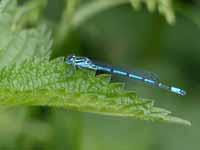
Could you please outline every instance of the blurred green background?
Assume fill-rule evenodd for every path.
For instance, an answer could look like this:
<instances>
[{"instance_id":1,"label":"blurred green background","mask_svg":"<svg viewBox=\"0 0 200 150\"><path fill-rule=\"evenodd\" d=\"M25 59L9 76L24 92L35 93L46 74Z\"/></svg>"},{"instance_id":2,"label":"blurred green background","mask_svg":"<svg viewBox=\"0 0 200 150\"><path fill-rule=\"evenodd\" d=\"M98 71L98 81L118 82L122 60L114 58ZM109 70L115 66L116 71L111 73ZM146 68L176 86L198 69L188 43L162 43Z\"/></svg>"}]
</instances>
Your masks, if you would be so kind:
<instances>
[{"instance_id":1,"label":"blurred green background","mask_svg":"<svg viewBox=\"0 0 200 150\"><path fill-rule=\"evenodd\" d=\"M136 12L129 4L123 4L101 12L96 14L76 27L72 28L70 15L63 19L62 16L65 6L66 0L49 0L43 12L43 16L41 20L46 22L48 26L52 29L52 37L54 41L52 58L60 56L66 56L72 53L79 55L86 56L92 59L117 66L147 70L157 73L163 81L171 85L175 85L184 89L189 93L186 96L182 97L157 88L149 86L139 82L119 77L114 76L112 81L126 82L126 89L136 91L138 96L155 100L156 105L170 110L178 116L191 121L193 126L187 127L179 125L137 120L126 118L103 116L87 113L74 112L60 109L41 107L2 107L0 110L0 149L36 149L101 150L128 150L132 149L139 150L200 150L200 124L199 109L200 103L199 99L200 81L200 23L200 4L198 0L179 0L187 8L176 12L176 23L173 25L169 25L163 16L156 12L150 13L144 8ZM79 5L83 5L91 1L87 0L80 0ZM69 8L69 14L75 10Z\"/></svg>"}]
</instances>

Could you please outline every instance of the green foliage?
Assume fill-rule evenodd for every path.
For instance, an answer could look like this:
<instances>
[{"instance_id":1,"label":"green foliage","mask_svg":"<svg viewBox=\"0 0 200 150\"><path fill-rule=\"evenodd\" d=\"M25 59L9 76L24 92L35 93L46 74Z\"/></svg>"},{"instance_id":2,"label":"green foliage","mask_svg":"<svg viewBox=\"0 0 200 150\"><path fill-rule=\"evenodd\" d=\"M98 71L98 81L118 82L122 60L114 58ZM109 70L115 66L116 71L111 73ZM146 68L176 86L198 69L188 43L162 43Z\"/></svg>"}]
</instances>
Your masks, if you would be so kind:
<instances>
[{"instance_id":1,"label":"green foliage","mask_svg":"<svg viewBox=\"0 0 200 150\"><path fill-rule=\"evenodd\" d=\"M146 4L147 7L150 12L153 12L157 10L158 8L159 13L165 16L166 19L169 24L173 24L175 21L174 9L172 7L172 0L130 0L133 7L137 10L141 8L142 3Z\"/></svg>"},{"instance_id":2,"label":"green foliage","mask_svg":"<svg viewBox=\"0 0 200 150\"><path fill-rule=\"evenodd\" d=\"M49 55L51 53L50 48L52 44L51 40L50 39L50 33L45 25L41 25L36 28L27 29L21 30L14 30L17 29L12 27L15 26L16 28L15 22L13 22L15 15L17 11L16 2L15 0L3 0L0 6L0 33L1 31L0 38L0 68L4 67L5 65L9 65L15 63L19 64L20 63L26 59L31 58L34 56L37 57Z\"/></svg>"},{"instance_id":3,"label":"green foliage","mask_svg":"<svg viewBox=\"0 0 200 150\"><path fill-rule=\"evenodd\" d=\"M94 72L83 70L78 70L74 72L73 68L65 64L62 57L49 62L48 58L40 59L35 58L29 61L27 61L18 66L15 65L4 68L0 73L0 105L25 105L29 106L31 105L44 106L63 107L69 109L87 112L91 112L116 116L133 117L146 120L156 120L174 122L189 125L190 123L181 119L169 116L170 112L153 106L153 102L150 100L142 99L136 96L135 92L128 92L123 89L123 84L115 83L110 83L110 76L106 75L101 75L96 77Z\"/></svg>"},{"instance_id":4,"label":"green foliage","mask_svg":"<svg viewBox=\"0 0 200 150\"><path fill-rule=\"evenodd\" d=\"M45 8L47 5L47 0L33 0L35 1L29 0L30 1L26 1L25 4L17 6L16 14L14 14L13 22L12 25L15 30L17 29L18 31L21 27L22 28L28 24L30 26L37 25L38 22L42 19Z\"/></svg>"},{"instance_id":5,"label":"green foliage","mask_svg":"<svg viewBox=\"0 0 200 150\"><path fill-rule=\"evenodd\" d=\"M150 12L155 12L157 9L160 14L165 16L166 19L169 24L174 24L175 22L175 17L174 10L172 6L172 0L116 0L110 1L112 0L94 0L86 2L82 2L82 6L80 0L76 0L70 1L72 0L66 0L64 11L62 15L61 20L57 26L56 27L56 32L54 42L55 40L55 47L62 44L64 39L69 37L69 35L70 31L78 28L86 22L100 13L113 8L126 4L131 4L135 10L139 10L144 2L146 4L149 11Z\"/></svg>"},{"instance_id":6,"label":"green foliage","mask_svg":"<svg viewBox=\"0 0 200 150\"><path fill-rule=\"evenodd\" d=\"M140 98L133 92L129 92L123 89L123 84L115 83L110 83L110 76L108 75L95 76L95 72L84 70L75 70L70 66L65 63L63 58L58 58L49 62L51 42L50 35L45 26L41 25L36 28L24 29L16 28L16 21L13 22L18 7L15 0L3 0L0 6L0 55L0 65L1 69L0 74L0 104L5 105L46 106L59 107L86 112L91 112L101 114L117 116L132 117L145 120L173 122L188 125L190 125L190 122L174 117L170 116L170 112L160 108L154 107L153 101ZM104 5L108 3L104 1Z\"/></svg>"},{"instance_id":7,"label":"green foliage","mask_svg":"<svg viewBox=\"0 0 200 150\"><path fill-rule=\"evenodd\" d=\"M171 24L175 22L175 18L174 11L172 7L172 0L117 0L113 1L103 0L97 0L90 2L87 3L79 7L76 6L79 4L78 0L76 0L71 4L70 1L67 1L66 10L67 13L64 14L65 17L69 17L70 16L72 20L72 24L75 26L79 26L85 21L92 17L96 14L111 8L122 5L123 4L127 4L131 3L131 4L136 10L140 9L142 4L145 3L149 11L152 12L156 11L158 8L159 13L165 16L167 21ZM70 6L72 6L70 10L72 10L73 11L69 11L68 7L70 2L71 5Z\"/></svg>"},{"instance_id":8,"label":"green foliage","mask_svg":"<svg viewBox=\"0 0 200 150\"><path fill-rule=\"evenodd\" d=\"M180 3L179 3L177 8L176 9L178 12L187 18L192 22L199 28L200 28L200 14L199 7L197 7L193 6L193 7Z\"/></svg>"}]
</instances>

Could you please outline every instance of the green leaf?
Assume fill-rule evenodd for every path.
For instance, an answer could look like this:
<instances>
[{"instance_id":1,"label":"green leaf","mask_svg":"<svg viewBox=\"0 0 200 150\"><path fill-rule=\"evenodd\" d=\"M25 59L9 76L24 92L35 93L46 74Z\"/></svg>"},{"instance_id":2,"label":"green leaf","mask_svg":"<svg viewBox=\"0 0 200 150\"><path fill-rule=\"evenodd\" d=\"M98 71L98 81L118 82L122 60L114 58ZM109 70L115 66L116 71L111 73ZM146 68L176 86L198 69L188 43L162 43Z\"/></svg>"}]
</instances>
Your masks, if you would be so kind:
<instances>
[{"instance_id":1,"label":"green leaf","mask_svg":"<svg viewBox=\"0 0 200 150\"><path fill-rule=\"evenodd\" d=\"M27 29L21 30L15 30L15 28L13 28L13 20L15 16L17 9L17 5L16 0L3 0L0 5L0 58L0 68L5 67L3 66L8 65L16 63L18 64L25 60L34 56L38 56L39 57L47 55L47 56L51 53L50 48L52 43L50 39L50 33L47 29L45 25L41 25L36 28Z\"/></svg>"},{"instance_id":2,"label":"green leaf","mask_svg":"<svg viewBox=\"0 0 200 150\"><path fill-rule=\"evenodd\" d=\"M15 0L1 0L0 7L0 13L7 13L11 12L16 9L17 3L17 1Z\"/></svg>"},{"instance_id":3,"label":"green leaf","mask_svg":"<svg viewBox=\"0 0 200 150\"><path fill-rule=\"evenodd\" d=\"M70 23L72 25L75 27L79 26L84 22L90 18L94 17L96 14L111 8L119 6L125 4L129 4L130 2L132 6L137 10L139 10L144 2L144 5L145 3L147 7L150 12L156 11L156 9L163 15L164 15L169 24L173 24L175 21L175 17L174 10L172 4L172 0L117 0L113 1L103 0L95 0L97 1L92 1L84 4L82 5L77 9L76 8L76 12L73 12L73 17ZM68 9L67 6L66 9Z\"/></svg>"},{"instance_id":4,"label":"green leaf","mask_svg":"<svg viewBox=\"0 0 200 150\"><path fill-rule=\"evenodd\" d=\"M66 2L67 2L62 15L61 20L57 27L56 28L55 45L62 45L64 39L66 39L70 35L70 31L79 27L85 23L85 22L94 17L98 14L102 12L113 8L116 7L127 4L131 4L136 10L139 10L142 6L143 3L145 3L149 11L149 12L153 12L157 9L161 14L165 16L166 19L169 24L174 24L175 22L175 16L174 11L172 5L172 1L170 0L112 0L114 1L108 0L98 0L86 2L82 4L80 0L76 0L72 1L67 0Z\"/></svg>"},{"instance_id":5,"label":"green leaf","mask_svg":"<svg viewBox=\"0 0 200 150\"><path fill-rule=\"evenodd\" d=\"M139 10L141 7L141 3L142 5L141 0L130 0L131 4L133 7L134 8L137 10Z\"/></svg>"},{"instance_id":6,"label":"green leaf","mask_svg":"<svg viewBox=\"0 0 200 150\"><path fill-rule=\"evenodd\" d=\"M19 29L17 30L24 28L22 27L28 26L26 25L32 26L36 25L42 19L45 8L47 5L47 0L28 0L30 1L26 1L23 5L19 5L16 10L16 12L13 19L13 25L12 25L14 29Z\"/></svg>"},{"instance_id":7,"label":"green leaf","mask_svg":"<svg viewBox=\"0 0 200 150\"><path fill-rule=\"evenodd\" d=\"M123 84L117 83L110 83L110 75L103 75L95 76L95 72L86 70L75 70L64 62L64 58L58 58L51 61L47 58L39 59L35 58L18 65L11 65L5 68L0 71L0 105L22 105L29 106L33 105L38 106L47 106L58 107L85 112L91 112L106 115L126 117L132 117L143 120L162 121L173 122L188 125L190 125L190 122L174 117L170 116L170 112L160 108L154 107L154 104L152 100L143 99L138 97L134 92L129 92L123 89Z\"/></svg>"},{"instance_id":8,"label":"green leaf","mask_svg":"<svg viewBox=\"0 0 200 150\"><path fill-rule=\"evenodd\" d=\"M49 55L51 51L51 45L50 34L46 27L42 25L36 28L16 30L17 29L15 23L13 29L13 18L15 18L15 14L18 6L17 5L16 0L2 0L0 6L0 86L0 105L8 105L43 106L61 107L74 110L115 116L132 117L144 120L161 121L165 121L189 125L191 123L182 119L170 116L170 112L164 109L154 107L153 101L140 98L134 92L130 92L123 89L123 84L119 83L110 83L110 75L105 75L95 76L95 72L86 70L75 70L64 62L64 58L58 58L49 62Z\"/></svg>"},{"instance_id":9,"label":"green leaf","mask_svg":"<svg viewBox=\"0 0 200 150\"><path fill-rule=\"evenodd\" d=\"M157 8L160 14L164 15L166 19L169 24L174 24L175 22L175 17L174 10L172 4L172 0L130 0L131 3L133 7L137 10L141 8L142 3L146 4L147 7L150 12L154 12L156 9Z\"/></svg>"},{"instance_id":10,"label":"green leaf","mask_svg":"<svg viewBox=\"0 0 200 150\"><path fill-rule=\"evenodd\" d=\"M199 7L197 6L191 6L180 3L179 3L176 9L177 9L177 11L191 21L199 28L200 28L200 14Z\"/></svg>"}]
</instances>

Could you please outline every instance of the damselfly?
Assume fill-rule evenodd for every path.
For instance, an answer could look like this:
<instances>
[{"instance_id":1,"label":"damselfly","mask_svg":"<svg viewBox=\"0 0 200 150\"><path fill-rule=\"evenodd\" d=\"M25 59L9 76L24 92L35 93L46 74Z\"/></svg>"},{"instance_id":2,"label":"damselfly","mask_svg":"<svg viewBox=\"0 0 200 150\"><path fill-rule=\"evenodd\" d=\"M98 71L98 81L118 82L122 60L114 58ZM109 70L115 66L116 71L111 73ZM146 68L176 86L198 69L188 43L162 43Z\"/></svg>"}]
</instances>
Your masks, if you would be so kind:
<instances>
[{"instance_id":1,"label":"damselfly","mask_svg":"<svg viewBox=\"0 0 200 150\"><path fill-rule=\"evenodd\" d=\"M156 86L174 93L181 95L186 95L186 92L183 90L179 88L173 86L169 86L160 82L160 81L157 77L157 76L151 73L145 72L144 71L142 72L134 71L133 69L133 72L124 71L120 69L115 69L114 67L110 67L102 65L97 64L92 62L89 58L85 57L80 57L73 55L71 55L67 57L66 63L78 68L81 68L103 71L114 74L116 74L128 77L129 78L139 80L143 82L147 83L151 85Z\"/></svg>"}]
</instances>

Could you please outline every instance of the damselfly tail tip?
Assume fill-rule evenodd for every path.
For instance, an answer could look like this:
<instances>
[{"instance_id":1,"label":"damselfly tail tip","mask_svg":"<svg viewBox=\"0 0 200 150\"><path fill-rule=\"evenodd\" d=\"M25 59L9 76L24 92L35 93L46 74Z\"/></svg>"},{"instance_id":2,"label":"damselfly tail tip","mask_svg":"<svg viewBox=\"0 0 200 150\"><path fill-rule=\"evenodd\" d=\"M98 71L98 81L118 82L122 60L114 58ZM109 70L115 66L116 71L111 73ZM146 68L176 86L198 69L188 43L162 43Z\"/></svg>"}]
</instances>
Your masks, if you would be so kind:
<instances>
[{"instance_id":1,"label":"damselfly tail tip","mask_svg":"<svg viewBox=\"0 0 200 150\"><path fill-rule=\"evenodd\" d=\"M183 90L175 87L171 87L170 91L183 96L187 94L186 91Z\"/></svg>"}]
</instances>

